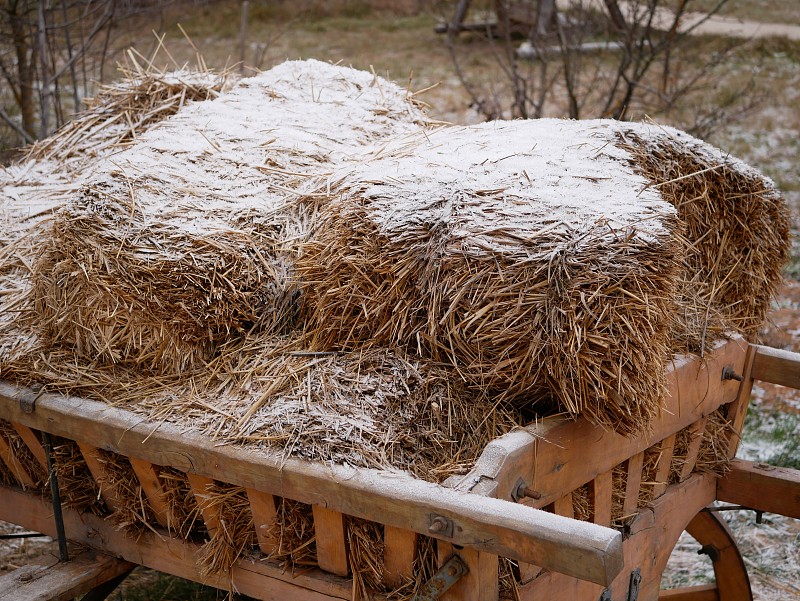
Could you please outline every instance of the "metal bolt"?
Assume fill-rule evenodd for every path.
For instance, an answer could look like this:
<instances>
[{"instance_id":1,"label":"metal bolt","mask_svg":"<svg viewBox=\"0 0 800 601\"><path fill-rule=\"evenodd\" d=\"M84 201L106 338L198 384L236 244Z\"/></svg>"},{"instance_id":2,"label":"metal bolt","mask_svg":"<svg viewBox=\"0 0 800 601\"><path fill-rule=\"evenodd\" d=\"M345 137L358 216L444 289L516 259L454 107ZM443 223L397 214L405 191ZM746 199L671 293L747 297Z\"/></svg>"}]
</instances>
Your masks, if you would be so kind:
<instances>
[{"instance_id":1,"label":"metal bolt","mask_svg":"<svg viewBox=\"0 0 800 601\"><path fill-rule=\"evenodd\" d=\"M735 380L741 382L744 380L744 377L736 372L732 366L728 365L728 366L723 367L722 374L722 381L729 380Z\"/></svg>"},{"instance_id":2,"label":"metal bolt","mask_svg":"<svg viewBox=\"0 0 800 601\"><path fill-rule=\"evenodd\" d=\"M519 499L527 497L536 500L541 499L543 495L541 492L534 490L529 487L524 484L526 483L520 483L515 492L516 499Z\"/></svg>"},{"instance_id":3,"label":"metal bolt","mask_svg":"<svg viewBox=\"0 0 800 601\"><path fill-rule=\"evenodd\" d=\"M435 517L432 521L429 527L429 532L434 533L441 533L447 530L447 522L445 518L441 517Z\"/></svg>"}]
</instances>

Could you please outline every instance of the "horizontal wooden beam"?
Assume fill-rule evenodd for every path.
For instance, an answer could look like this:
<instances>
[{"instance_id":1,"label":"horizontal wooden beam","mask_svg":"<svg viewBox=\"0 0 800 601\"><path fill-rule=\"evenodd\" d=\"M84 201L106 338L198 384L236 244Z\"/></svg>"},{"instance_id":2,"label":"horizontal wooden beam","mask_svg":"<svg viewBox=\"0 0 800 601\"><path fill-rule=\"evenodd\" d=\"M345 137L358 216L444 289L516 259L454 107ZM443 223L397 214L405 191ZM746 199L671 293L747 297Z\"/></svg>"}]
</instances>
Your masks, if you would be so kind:
<instances>
[{"instance_id":1,"label":"horizontal wooden beam","mask_svg":"<svg viewBox=\"0 0 800 601\"><path fill-rule=\"evenodd\" d=\"M231 582L239 593L264 601L330 601L334 599L350 599L352 595L352 582L329 575L319 570L304 570L295 574L267 561L252 561L247 558L237 561L231 572L231 580L225 575L202 577L195 562L201 546L171 537L165 534L161 536L149 531L134 539L127 536L108 520L72 509L64 509L63 513L67 538L95 549L102 544L102 550L136 564L229 591ZM11 522L56 537L51 505L35 495L25 493L9 487L0 487L0 520Z\"/></svg>"},{"instance_id":2,"label":"horizontal wooden beam","mask_svg":"<svg viewBox=\"0 0 800 601\"><path fill-rule=\"evenodd\" d=\"M764 346L754 345L756 353L753 368L753 379L793 388L800 389L800 354L784 350Z\"/></svg>"},{"instance_id":3,"label":"horizontal wooden beam","mask_svg":"<svg viewBox=\"0 0 800 601\"><path fill-rule=\"evenodd\" d=\"M0 413L27 426L121 454L267 493L325 507L346 514L413 531L483 552L507 557L601 584L608 584L622 567L621 534L613 530L592 524L582 524L519 504L479 496L416 479L405 473L351 468L284 457L280 454L223 445L168 423L153 424L130 412L98 402L79 398L47 394L39 396L34 413L24 413L19 406L19 398L28 393L26 389L0 382ZM436 531L430 529L433 523L444 524L443 529Z\"/></svg>"},{"instance_id":4,"label":"horizontal wooden beam","mask_svg":"<svg viewBox=\"0 0 800 601\"><path fill-rule=\"evenodd\" d=\"M660 591L658 601L719 601L720 598L718 590L714 584L701 585L671 589L667 589Z\"/></svg>"},{"instance_id":5,"label":"horizontal wooden beam","mask_svg":"<svg viewBox=\"0 0 800 601\"><path fill-rule=\"evenodd\" d=\"M68 562L50 562L44 565L27 565L0 577L0 601L69 601L78 597L113 579L129 573L136 565L101 553L85 552L71 558Z\"/></svg>"},{"instance_id":6,"label":"horizontal wooden beam","mask_svg":"<svg viewBox=\"0 0 800 601\"><path fill-rule=\"evenodd\" d=\"M800 519L800 470L771 466L738 459L732 461L730 472L717 482L717 496L718 500L762 511Z\"/></svg>"}]
</instances>

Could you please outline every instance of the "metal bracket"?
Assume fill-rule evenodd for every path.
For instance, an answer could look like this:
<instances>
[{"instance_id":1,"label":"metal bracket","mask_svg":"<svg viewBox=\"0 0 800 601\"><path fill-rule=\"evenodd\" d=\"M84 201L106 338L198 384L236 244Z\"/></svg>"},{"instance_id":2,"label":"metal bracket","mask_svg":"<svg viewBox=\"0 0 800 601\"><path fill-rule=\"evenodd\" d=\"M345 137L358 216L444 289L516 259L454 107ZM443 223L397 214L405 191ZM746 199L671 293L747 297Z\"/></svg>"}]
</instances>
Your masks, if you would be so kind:
<instances>
[{"instance_id":1,"label":"metal bracket","mask_svg":"<svg viewBox=\"0 0 800 601\"><path fill-rule=\"evenodd\" d=\"M412 598L412 601L436 601L465 575L469 572L467 565L457 555L453 555L420 589L416 595Z\"/></svg>"},{"instance_id":2,"label":"metal bracket","mask_svg":"<svg viewBox=\"0 0 800 601\"><path fill-rule=\"evenodd\" d=\"M442 537L453 538L454 526L453 520L444 516L434 514L430 514L430 522L428 530L431 534Z\"/></svg>"},{"instance_id":3,"label":"metal bracket","mask_svg":"<svg viewBox=\"0 0 800 601\"><path fill-rule=\"evenodd\" d=\"M45 386L42 384L34 384L27 390L22 393L19 398L19 406L21 411L26 414L34 413L36 401L45 393Z\"/></svg>"},{"instance_id":4,"label":"metal bracket","mask_svg":"<svg viewBox=\"0 0 800 601\"><path fill-rule=\"evenodd\" d=\"M600 596L599 601L612 601L612 599L611 594L609 589L604 589Z\"/></svg>"},{"instance_id":5,"label":"metal bracket","mask_svg":"<svg viewBox=\"0 0 800 601\"><path fill-rule=\"evenodd\" d=\"M639 593L641 580L641 573L639 568L635 568L631 573L627 601L637 601Z\"/></svg>"},{"instance_id":6,"label":"metal bracket","mask_svg":"<svg viewBox=\"0 0 800 601\"><path fill-rule=\"evenodd\" d=\"M712 545L705 545L696 553L699 555L707 555L711 559L712 563L719 561L720 557L720 551L716 546Z\"/></svg>"}]
</instances>

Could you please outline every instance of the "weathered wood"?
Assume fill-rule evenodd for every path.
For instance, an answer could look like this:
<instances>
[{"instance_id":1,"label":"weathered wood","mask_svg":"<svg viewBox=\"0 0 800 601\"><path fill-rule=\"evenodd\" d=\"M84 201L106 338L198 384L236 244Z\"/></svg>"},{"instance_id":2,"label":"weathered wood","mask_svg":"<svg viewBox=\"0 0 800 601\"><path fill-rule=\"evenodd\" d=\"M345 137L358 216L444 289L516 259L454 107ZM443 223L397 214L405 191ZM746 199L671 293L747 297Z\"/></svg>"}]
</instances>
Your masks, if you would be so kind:
<instances>
[{"instance_id":1,"label":"weathered wood","mask_svg":"<svg viewBox=\"0 0 800 601\"><path fill-rule=\"evenodd\" d=\"M622 512L624 518L635 514L638 508L640 490L641 486L644 456L644 452L639 452L628 459L626 463L626 471L627 475L625 493Z\"/></svg>"},{"instance_id":2,"label":"weathered wood","mask_svg":"<svg viewBox=\"0 0 800 601\"><path fill-rule=\"evenodd\" d=\"M32 476L27 472L18 460L10 443L4 436L0 435L0 458L6 465L18 482L24 488L35 488L35 483Z\"/></svg>"},{"instance_id":3,"label":"weathered wood","mask_svg":"<svg viewBox=\"0 0 800 601\"><path fill-rule=\"evenodd\" d=\"M702 585L661 590L659 594L658 601L720 601L718 590L715 584L710 584L706 585Z\"/></svg>"},{"instance_id":4,"label":"weathered wood","mask_svg":"<svg viewBox=\"0 0 800 601\"><path fill-rule=\"evenodd\" d=\"M397 588L413 578L413 563L417 553L419 535L411 531L390 526L384 526L384 565L383 582L390 587Z\"/></svg>"},{"instance_id":5,"label":"weathered wood","mask_svg":"<svg viewBox=\"0 0 800 601\"><path fill-rule=\"evenodd\" d=\"M800 519L800 470L766 465L738 459L733 459L731 466L731 471L717 482L717 500L751 508L760 511L769 512Z\"/></svg>"},{"instance_id":6,"label":"weathered wood","mask_svg":"<svg viewBox=\"0 0 800 601\"><path fill-rule=\"evenodd\" d=\"M743 559L738 550L736 542L726 523L714 512L702 511L687 525L686 530L701 546L713 546L716 551L716 556L713 562L713 566L719 598L724 601L753 601L748 574Z\"/></svg>"},{"instance_id":7,"label":"weathered wood","mask_svg":"<svg viewBox=\"0 0 800 601\"><path fill-rule=\"evenodd\" d=\"M79 449L90 472L98 487L101 497L112 512L117 510L121 505L115 493L106 483L110 481L104 461L98 448L87 443L83 442L77 442Z\"/></svg>"},{"instance_id":8,"label":"weathered wood","mask_svg":"<svg viewBox=\"0 0 800 601\"><path fill-rule=\"evenodd\" d=\"M42 468L46 470L48 469L47 464L46 453L42 444L38 436L31 429L16 422L12 422L12 426L28 448Z\"/></svg>"},{"instance_id":9,"label":"weathered wood","mask_svg":"<svg viewBox=\"0 0 800 601\"><path fill-rule=\"evenodd\" d=\"M660 442L660 454L658 458L655 476L655 482L653 486L653 499L663 495L669 483L669 478L674 450L676 434L672 434Z\"/></svg>"},{"instance_id":10,"label":"weathered wood","mask_svg":"<svg viewBox=\"0 0 800 601\"><path fill-rule=\"evenodd\" d=\"M172 518L170 509L166 501L166 494L162 483L158 475L157 468L149 462L132 457L127 457L139 482L159 525L169 529L174 522Z\"/></svg>"},{"instance_id":11,"label":"weathered wood","mask_svg":"<svg viewBox=\"0 0 800 601\"><path fill-rule=\"evenodd\" d=\"M753 366L756 354L756 348L749 345L742 370L733 370L742 375L742 380L735 400L730 404L727 410L727 416L731 425L730 430L731 434L728 443L728 457L731 458L735 457L741 438L743 427L750 401L753 383Z\"/></svg>"},{"instance_id":12,"label":"weathered wood","mask_svg":"<svg viewBox=\"0 0 800 601\"><path fill-rule=\"evenodd\" d=\"M344 517L341 513L316 505L312 507L317 554L317 562L320 568L330 573L345 577L349 574L349 570Z\"/></svg>"},{"instance_id":13,"label":"weathered wood","mask_svg":"<svg viewBox=\"0 0 800 601\"><path fill-rule=\"evenodd\" d=\"M252 514L257 538L260 550L267 557L274 551L276 544L274 537L270 533L271 527L277 516L276 508L277 504L275 497L269 494L260 492L253 489L247 489L246 491Z\"/></svg>"},{"instance_id":14,"label":"weathered wood","mask_svg":"<svg viewBox=\"0 0 800 601\"><path fill-rule=\"evenodd\" d=\"M704 417L690 426L689 431L690 441L686 456L680 468L678 478L680 482L684 481L692 472L696 465L697 458L703 439L703 435L707 424L708 418Z\"/></svg>"},{"instance_id":15,"label":"weathered wood","mask_svg":"<svg viewBox=\"0 0 800 601\"><path fill-rule=\"evenodd\" d=\"M70 601L106 582L131 571L136 565L101 553L85 552L73 557L67 562L51 561L42 565L28 565L0 577L0 601Z\"/></svg>"},{"instance_id":16,"label":"weathered wood","mask_svg":"<svg viewBox=\"0 0 800 601\"><path fill-rule=\"evenodd\" d=\"M520 601L597 601L600 597L604 587L596 584L551 572L544 572L529 584L520 586Z\"/></svg>"},{"instance_id":17,"label":"weathered wood","mask_svg":"<svg viewBox=\"0 0 800 601\"><path fill-rule=\"evenodd\" d=\"M676 361L667 372L668 394L664 399L661 413L648 434L629 438L593 425L582 419L546 418L538 426L525 428L536 436L535 449L530 460L530 474L522 479L531 482L530 487L541 494L541 498L530 504L540 508L551 503L566 490L573 490L604 472L611 470L620 463L714 411L721 405L733 401L739 391L739 382L732 380L722 381L721 376L724 367L730 365L740 374L743 369L747 345L740 337L720 344L702 361L685 358Z\"/></svg>"},{"instance_id":18,"label":"weathered wood","mask_svg":"<svg viewBox=\"0 0 800 601\"><path fill-rule=\"evenodd\" d=\"M755 352L752 375L754 379L793 388L800 389L800 353L756 345L752 345Z\"/></svg>"},{"instance_id":19,"label":"weathered wood","mask_svg":"<svg viewBox=\"0 0 800 601\"><path fill-rule=\"evenodd\" d=\"M553 504L555 514L561 516L571 519L575 517L572 493L566 495L555 500Z\"/></svg>"},{"instance_id":20,"label":"weathered wood","mask_svg":"<svg viewBox=\"0 0 800 601\"><path fill-rule=\"evenodd\" d=\"M187 478L191 492L195 498L197 505L209 534L213 536L214 532L220 528L220 520L219 511L211 506L210 501L210 497L211 491L214 485L214 480L194 473L187 472Z\"/></svg>"},{"instance_id":21,"label":"weathered wood","mask_svg":"<svg viewBox=\"0 0 800 601\"><path fill-rule=\"evenodd\" d=\"M497 601L499 597L499 560L497 556L468 549L456 549L450 544L438 542L438 565L442 566L452 555L458 555L466 565L469 571L450 589L440 597L440 601Z\"/></svg>"},{"instance_id":22,"label":"weathered wood","mask_svg":"<svg viewBox=\"0 0 800 601\"><path fill-rule=\"evenodd\" d=\"M314 505L320 505L345 514L427 534L432 514L453 520L452 535L432 534L437 538L484 552L523 561L600 583L609 582L621 567L621 535L617 532L591 524L575 528L573 523L523 505L480 497L415 479L405 474L324 464L283 457L281 453L219 445L202 436L165 423L155 426L126 411L100 402L48 394L38 398L35 412L28 414L20 412L17 396L24 393L24 389L0 382L0 411L13 421L60 436L96 445L124 455L132 455L151 462Z\"/></svg>"},{"instance_id":23,"label":"weathered wood","mask_svg":"<svg viewBox=\"0 0 800 601\"><path fill-rule=\"evenodd\" d=\"M64 518L67 537L73 541L94 548L102 544L102 550L133 563L228 591L231 585L242 594L264 601L329 601L333 599L352 599L352 582L315 569L293 573L274 563L263 561L254 562L247 558L237 561L232 568L230 581L227 574L204 576L200 574L196 560L201 545L146 531L134 540L118 530L111 521L86 513L82 514L73 509L64 509ZM0 520L16 523L32 530L55 536L55 528L50 504L35 496L7 487L0 487Z\"/></svg>"},{"instance_id":24,"label":"weathered wood","mask_svg":"<svg viewBox=\"0 0 800 601\"><path fill-rule=\"evenodd\" d=\"M589 486L593 515L593 523L604 526L610 526L612 518L612 472L608 471L595 477Z\"/></svg>"}]
</instances>

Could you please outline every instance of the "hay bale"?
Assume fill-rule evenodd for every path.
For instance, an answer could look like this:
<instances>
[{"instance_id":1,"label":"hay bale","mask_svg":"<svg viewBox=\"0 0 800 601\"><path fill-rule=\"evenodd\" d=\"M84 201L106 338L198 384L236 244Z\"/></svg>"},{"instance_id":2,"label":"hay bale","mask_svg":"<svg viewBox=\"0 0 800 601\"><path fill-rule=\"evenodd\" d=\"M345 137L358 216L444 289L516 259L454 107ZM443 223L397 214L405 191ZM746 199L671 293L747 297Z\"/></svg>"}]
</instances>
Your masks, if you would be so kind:
<instances>
[{"instance_id":1,"label":"hay bale","mask_svg":"<svg viewBox=\"0 0 800 601\"><path fill-rule=\"evenodd\" d=\"M35 322L45 343L73 347L84 357L112 363L126 362L156 371L179 372L208 360L216 345L249 330L281 332L292 322L296 292L290 280L294 248L306 235L319 197L314 196L332 165L359 155L386 137L416 131L426 120L405 91L370 74L314 61L286 63L245 81L211 101L193 104L139 136L136 144L95 167L96 174L55 220L51 241L34 269Z\"/></svg>"},{"instance_id":2,"label":"hay bale","mask_svg":"<svg viewBox=\"0 0 800 601\"><path fill-rule=\"evenodd\" d=\"M663 391L664 362L668 356L668 327L679 277L682 243L675 210L630 169L630 154L613 146L614 126L608 122L541 121L492 123L468 128L446 128L432 133L414 147L339 174L343 196L331 202L313 239L305 246L297 264L315 350L359 348L365 345L399 346L454 366L469 386L531 405L536 412L566 411L572 415L582 414L603 425L627 433L645 429L655 414Z\"/></svg>"},{"instance_id":3,"label":"hay bale","mask_svg":"<svg viewBox=\"0 0 800 601\"><path fill-rule=\"evenodd\" d=\"M749 339L753 339L764 322L770 302L782 280L782 269L789 257L789 210L774 183L755 169L686 133L665 126L619 125L617 144L629 151L633 157L636 170L649 180L651 187L658 190L664 199L676 207L688 240L685 277L688 287L701 303L719 312L723 321ZM698 325L684 327L698 339Z\"/></svg>"}]
</instances>

